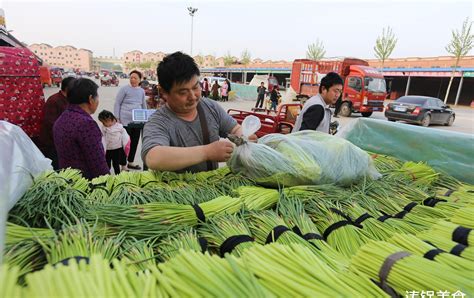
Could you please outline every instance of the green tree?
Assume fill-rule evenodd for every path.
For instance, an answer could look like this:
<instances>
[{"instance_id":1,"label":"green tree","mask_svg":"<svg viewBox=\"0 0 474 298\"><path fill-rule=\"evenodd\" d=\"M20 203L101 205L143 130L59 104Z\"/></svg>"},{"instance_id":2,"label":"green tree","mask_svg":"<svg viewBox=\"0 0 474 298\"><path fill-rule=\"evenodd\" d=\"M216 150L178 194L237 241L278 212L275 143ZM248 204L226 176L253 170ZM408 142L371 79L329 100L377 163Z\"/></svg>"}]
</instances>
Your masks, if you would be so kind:
<instances>
[{"instance_id":1,"label":"green tree","mask_svg":"<svg viewBox=\"0 0 474 298\"><path fill-rule=\"evenodd\" d=\"M246 66L251 62L251 53L246 49L242 52L241 57L241 63Z\"/></svg>"},{"instance_id":2,"label":"green tree","mask_svg":"<svg viewBox=\"0 0 474 298\"><path fill-rule=\"evenodd\" d=\"M326 53L323 43L318 39L317 38L316 42L309 45L306 53L306 57L309 59L315 60L319 60L323 58Z\"/></svg>"},{"instance_id":3,"label":"green tree","mask_svg":"<svg viewBox=\"0 0 474 298\"><path fill-rule=\"evenodd\" d=\"M234 63L234 59L229 50L226 55L222 58L224 58L224 63L225 67L227 67L233 64Z\"/></svg>"},{"instance_id":4,"label":"green tree","mask_svg":"<svg viewBox=\"0 0 474 298\"><path fill-rule=\"evenodd\" d=\"M461 31L456 30L452 30L452 38L446 47L446 51L451 54L456 58L455 64L453 68L445 97L444 103L447 103L447 101L452 83L457 66L458 67L460 59L466 55L473 48L474 36L471 32L472 22L467 17L463 23Z\"/></svg>"},{"instance_id":5,"label":"green tree","mask_svg":"<svg viewBox=\"0 0 474 298\"><path fill-rule=\"evenodd\" d=\"M379 59L380 59L382 63L381 65L381 69L383 69L385 61L389 58L393 51L397 43L397 39L394 34L391 28L389 26L385 28L383 28L382 35L376 38L376 45L374 46L375 56Z\"/></svg>"},{"instance_id":6,"label":"green tree","mask_svg":"<svg viewBox=\"0 0 474 298\"><path fill-rule=\"evenodd\" d=\"M204 63L204 57L200 52L197 57L195 59L199 67L203 67Z\"/></svg>"},{"instance_id":7,"label":"green tree","mask_svg":"<svg viewBox=\"0 0 474 298\"><path fill-rule=\"evenodd\" d=\"M146 70L154 68L153 67L153 63L150 61L144 61L146 62L142 62L139 64L139 68L144 69Z\"/></svg>"}]
</instances>

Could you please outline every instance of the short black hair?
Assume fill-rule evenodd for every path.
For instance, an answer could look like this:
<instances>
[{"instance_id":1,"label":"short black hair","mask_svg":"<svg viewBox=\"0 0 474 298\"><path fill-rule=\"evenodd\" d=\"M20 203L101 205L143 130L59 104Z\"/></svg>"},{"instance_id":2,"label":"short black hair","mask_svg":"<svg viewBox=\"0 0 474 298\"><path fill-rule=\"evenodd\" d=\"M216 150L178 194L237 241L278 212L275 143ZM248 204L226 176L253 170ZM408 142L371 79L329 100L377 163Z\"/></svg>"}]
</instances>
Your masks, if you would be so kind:
<instances>
[{"instance_id":1,"label":"short black hair","mask_svg":"<svg viewBox=\"0 0 474 298\"><path fill-rule=\"evenodd\" d=\"M200 74L199 68L196 63L192 57L179 51L168 55L159 63L157 69L158 81L160 82L160 86L168 93L174 85L183 83L188 81L195 75L199 76Z\"/></svg>"},{"instance_id":2,"label":"short black hair","mask_svg":"<svg viewBox=\"0 0 474 298\"><path fill-rule=\"evenodd\" d=\"M107 110L103 110L99 113L98 118L100 121L111 120L117 120L113 113Z\"/></svg>"},{"instance_id":3,"label":"short black hair","mask_svg":"<svg viewBox=\"0 0 474 298\"><path fill-rule=\"evenodd\" d=\"M65 92L66 90L67 88L68 90L68 86L74 79L75 81L75 78L71 76L64 78L61 82L61 90Z\"/></svg>"},{"instance_id":4,"label":"short black hair","mask_svg":"<svg viewBox=\"0 0 474 298\"><path fill-rule=\"evenodd\" d=\"M99 87L96 83L89 79L85 78L82 78L73 80L68 86L68 90L67 99L69 103L74 104L80 104L89 102L89 96L95 98L99 95L97 91Z\"/></svg>"},{"instance_id":5,"label":"short black hair","mask_svg":"<svg viewBox=\"0 0 474 298\"><path fill-rule=\"evenodd\" d=\"M319 93L322 93L322 89L323 87L327 90L333 86L336 85L343 85L344 83L343 79L336 73L334 72L329 72L321 81L319 88Z\"/></svg>"},{"instance_id":6,"label":"short black hair","mask_svg":"<svg viewBox=\"0 0 474 298\"><path fill-rule=\"evenodd\" d=\"M142 74L141 72L137 70L134 70L130 72L129 75L130 76L133 74L137 74L141 80L142 78Z\"/></svg>"}]
</instances>

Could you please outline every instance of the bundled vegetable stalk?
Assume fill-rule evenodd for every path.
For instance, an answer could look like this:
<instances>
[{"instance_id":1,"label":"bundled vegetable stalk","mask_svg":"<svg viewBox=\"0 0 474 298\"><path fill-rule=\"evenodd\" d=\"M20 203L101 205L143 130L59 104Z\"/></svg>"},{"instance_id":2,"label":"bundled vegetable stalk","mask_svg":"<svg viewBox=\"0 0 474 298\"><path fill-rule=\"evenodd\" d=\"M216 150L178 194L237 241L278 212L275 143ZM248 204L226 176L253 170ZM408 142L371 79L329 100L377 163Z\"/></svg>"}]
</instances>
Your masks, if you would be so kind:
<instances>
[{"instance_id":1,"label":"bundled vegetable stalk","mask_svg":"<svg viewBox=\"0 0 474 298\"><path fill-rule=\"evenodd\" d=\"M9 222L7 222L6 239L6 245L12 245L25 240L33 240L36 238L50 238L54 236L54 231L50 229L44 228L35 228L27 227L19 225Z\"/></svg>"},{"instance_id":2,"label":"bundled vegetable stalk","mask_svg":"<svg viewBox=\"0 0 474 298\"><path fill-rule=\"evenodd\" d=\"M387 241L393 244L410 252L416 255L421 256L429 260L432 260L438 262L454 269L464 271L463 275L469 275L474 267L474 262L470 261L454 255L448 253L432 245L425 242L413 235L408 235L396 234Z\"/></svg>"},{"instance_id":3,"label":"bundled vegetable stalk","mask_svg":"<svg viewBox=\"0 0 474 298\"><path fill-rule=\"evenodd\" d=\"M417 234L416 236L424 241L445 251L453 255L461 257L470 261L474 261L474 247L467 246L463 244L458 243L446 238L439 237L437 234L432 231L424 231Z\"/></svg>"},{"instance_id":4,"label":"bundled vegetable stalk","mask_svg":"<svg viewBox=\"0 0 474 298\"><path fill-rule=\"evenodd\" d=\"M366 212L367 211L355 202L351 207L346 209L349 216L354 219L354 224L361 226L363 231L370 239L377 240L385 240L391 237L396 231L392 226L381 221L374 217L370 214Z\"/></svg>"},{"instance_id":5,"label":"bundled vegetable stalk","mask_svg":"<svg viewBox=\"0 0 474 298\"><path fill-rule=\"evenodd\" d=\"M463 226L472 229L474 228L474 206L470 207L463 208L458 210L451 219L451 223L452 222L461 226Z\"/></svg>"},{"instance_id":6,"label":"bundled vegetable stalk","mask_svg":"<svg viewBox=\"0 0 474 298\"><path fill-rule=\"evenodd\" d=\"M12 266L7 263L0 265L0 297L21 297L23 291L22 287L17 284L17 282L21 274L19 268L15 266Z\"/></svg>"},{"instance_id":7,"label":"bundled vegetable stalk","mask_svg":"<svg viewBox=\"0 0 474 298\"><path fill-rule=\"evenodd\" d=\"M261 187L255 186L243 186L236 189L235 191L243 202L244 209L249 210L263 210L268 209L274 206L278 202L280 195L278 191L273 189L269 189Z\"/></svg>"},{"instance_id":8,"label":"bundled vegetable stalk","mask_svg":"<svg viewBox=\"0 0 474 298\"><path fill-rule=\"evenodd\" d=\"M207 249L207 243L205 239L199 238L195 230L191 229L188 229L175 235L170 235L165 239L162 240L158 246L158 251L161 259L165 261L170 259L178 255L182 251L193 251L200 252L204 253Z\"/></svg>"},{"instance_id":9,"label":"bundled vegetable stalk","mask_svg":"<svg viewBox=\"0 0 474 298\"><path fill-rule=\"evenodd\" d=\"M99 231L96 231L94 226L90 226L86 222L81 222L75 225L64 227L57 235L56 237L49 239L36 239L41 245L49 263L54 264L75 257L89 257L95 254L100 254L106 259L112 260L115 257L120 253L120 248L124 239L125 234L121 233L113 237L108 237L101 235Z\"/></svg>"},{"instance_id":10,"label":"bundled vegetable stalk","mask_svg":"<svg viewBox=\"0 0 474 298\"><path fill-rule=\"evenodd\" d=\"M17 267L19 270L18 274L22 276L35 270L42 268L47 262L44 256L41 246L37 243L31 240L24 240L16 243L15 244L7 245L4 250L3 260L4 264Z\"/></svg>"},{"instance_id":11,"label":"bundled vegetable stalk","mask_svg":"<svg viewBox=\"0 0 474 298\"><path fill-rule=\"evenodd\" d=\"M325 296L348 297L360 297L364 296L381 297L385 296L383 292L379 289L368 279L348 273L337 273L315 255L311 249L305 246L296 244L288 244L284 245L277 243L273 243L265 246L256 245L244 251L242 258L244 266L249 268L251 272L259 278L259 282L272 292L273 295L280 297L292 297L296 296L307 297Z\"/></svg>"},{"instance_id":12,"label":"bundled vegetable stalk","mask_svg":"<svg viewBox=\"0 0 474 298\"><path fill-rule=\"evenodd\" d=\"M392 172L401 168L403 164L403 162L393 157L385 155L378 154L370 152L367 152L370 154L375 166L377 170L383 174Z\"/></svg>"},{"instance_id":13,"label":"bundled vegetable stalk","mask_svg":"<svg viewBox=\"0 0 474 298\"><path fill-rule=\"evenodd\" d=\"M54 266L48 265L42 270L26 275L27 286L24 290L25 297L121 297L166 297L167 294L157 281L158 272L151 273L148 271L138 273L122 264L116 259L113 260L113 270L110 264L110 260L105 259L98 255L91 256L89 265L83 259L77 263L76 260L71 260L67 267L61 264Z\"/></svg>"},{"instance_id":14,"label":"bundled vegetable stalk","mask_svg":"<svg viewBox=\"0 0 474 298\"><path fill-rule=\"evenodd\" d=\"M339 252L349 258L357 251L360 246L364 244L370 239L363 231L360 226L356 226L350 218L342 215L342 212L334 212L335 209L325 209L315 204L309 204L306 209L313 221L322 232L323 230L323 237L327 242L330 245Z\"/></svg>"},{"instance_id":15,"label":"bundled vegetable stalk","mask_svg":"<svg viewBox=\"0 0 474 298\"><path fill-rule=\"evenodd\" d=\"M400 295L405 295L407 290L420 289L428 291L447 291L453 293L459 290L468 296L473 294L473 286L471 280L459 274L453 269L443 264L437 262L433 262L417 255L411 254L403 249L386 242L380 241L371 241L360 248L356 255L351 259L351 266L360 271L366 274L371 278L381 284L382 288L388 292L392 289ZM390 258L391 262L386 262Z\"/></svg>"},{"instance_id":16,"label":"bundled vegetable stalk","mask_svg":"<svg viewBox=\"0 0 474 298\"><path fill-rule=\"evenodd\" d=\"M168 295L172 297L248 297L267 297L271 296L270 292L261 285L258 278L250 272L248 268L242 264L240 260L230 255L226 255L224 259L214 255L204 254L194 251L182 251L177 255L164 263L158 264L159 268L162 273L159 279L160 284L166 289Z\"/></svg>"},{"instance_id":17,"label":"bundled vegetable stalk","mask_svg":"<svg viewBox=\"0 0 474 298\"><path fill-rule=\"evenodd\" d=\"M336 202L351 201L351 192L343 188L337 186L333 184L323 184L321 185L304 185L289 187L283 189L283 193L285 197L300 200L305 202L308 201L316 201L323 200L326 202Z\"/></svg>"},{"instance_id":18,"label":"bundled vegetable stalk","mask_svg":"<svg viewBox=\"0 0 474 298\"><path fill-rule=\"evenodd\" d=\"M60 228L63 223L73 222L75 218L81 218L87 212L88 206L86 199L86 193L89 188L87 180L83 178L78 170L67 169L58 173L54 172L48 173L35 179L33 186L27 190L27 191L17 203L10 212L11 215L10 220L16 223L21 223L25 222L32 227L47 227L49 223L53 228Z\"/></svg>"},{"instance_id":19,"label":"bundled vegetable stalk","mask_svg":"<svg viewBox=\"0 0 474 298\"><path fill-rule=\"evenodd\" d=\"M408 161L403 164L399 169L392 172L389 175L391 179L401 179L409 182L412 186L424 188L428 188L438 180L439 174L432 168L423 162L417 162Z\"/></svg>"},{"instance_id":20,"label":"bundled vegetable stalk","mask_svg":"<svg viewBox=\"0 0 474 298\"><path fill-rule=\"evenodd\" d=\"M157 265L155 253L153 247L154 240L141 241L131 238L124 241L122 245L123 249L122 255L120 259L121 263L125 265L129 268L137 272L146 270L152 267L156 267Z\"/></svg>"},{"instance_id":21,"label":"bundled vegetable stalk","mask_svg":"<svg viewBox=\"0 0 474 298\"><path fill-rule=\"evenodd\" d=\"M222 257L227 253L231 253L236 256L241 256L245 249L254 245L255 240L252 235L246 221L241 217L237 215L230 215L227 214L223 215L219 215L213 218L202 227L202 234L209 242L212 246L219 249L219 253Z\"/></svg>"},{"instance_id":22,"label":"bundled vegetable stalk","mask_svg":"<svg viewBox=\"0 0 474 298\"><path fill-rule=\"evenodd\" d=\"M441 238L449 239L461 244L468 246L472 246L474 243L474 233L471 233L471 230L472 229L457 225L453 223L441 220L431 227L430 232L431 233Z\"/></svg>"}]
</instances>

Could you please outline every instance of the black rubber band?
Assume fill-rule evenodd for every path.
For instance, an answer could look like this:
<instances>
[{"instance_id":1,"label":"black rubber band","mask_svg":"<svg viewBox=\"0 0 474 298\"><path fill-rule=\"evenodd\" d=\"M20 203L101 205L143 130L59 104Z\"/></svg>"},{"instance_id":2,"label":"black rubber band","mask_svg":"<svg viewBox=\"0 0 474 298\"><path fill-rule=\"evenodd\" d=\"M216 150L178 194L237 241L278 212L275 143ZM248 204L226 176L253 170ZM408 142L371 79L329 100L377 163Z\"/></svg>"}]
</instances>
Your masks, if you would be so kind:
<instances>
[{"instance_id":1,"label":"black rubber band","mask_svg":"<svg viewBox=\"0 0 474 298\"><path fill-rule=\"evenodd\" d=\"M341 227L348 225L352 225L354 224L350 221L344 220L335 223L331 225L324 231L323 236L324 240L327 240L328 236L335 230Z\"/></svg>"},{"instance_id":2,"label":"black rubber band","mask_svg":"<svg viewBox=\"0 0 474 298\"><path fill-rule=\"evenodd\" d=\"M392 288L388 286L387 281L388 276L391 270L396 263L398 261L402 259L411 255L411 253L405 251L401 251L390 255L385 259L381 267L378 275L380 280L380 286L384 291L390 295L394 294L392 293L393 289Z\"/></svg>"},{"instance_id":3,"label":"black rubber band","mask_svg":"<svg viewBox=\"0 0 474 298\"><path fill-rule=\"evenodd\" d=\"M444 194L444 196L448 197L453 193L456 191L454 190L450 189Z\"/></svg>"},{"instance_id":4,"label":"black rubber band","mask_svg":"<svg viewBox=\"0 0 474 298\"><path fill-rule=\"evenodd\" d=\"M195 212L198 219L198 222L205 223L206 219L203 211L199 205L197 204L192 205L192 206Z\"/></svg>"},{"instance_id":5,"label":"black rubber band","mask_svg":"<svg viewBox=\"0 0 474 298\"><path fill-rule=\"evenodd\" d=\"M298 226L294 226L292 229L293 232L298 235L302 237L303 236L302 232L299 228Z\"/></svg>"},{"instance_id":6,"label":"black rubber band","mask_svg":"<svg viewBox=\"0 0 474 298\"><path fill-rule=\"evenodd\" d=\"M70 261L74 259L78 264L81 260L85 260L86 264L89 264L90 262L90 261L89 257L78 256L74 256L62 260L54 264L53 263L53 267L58 266L56 265L62 264L66 266L68 266Z\"/></svg>"},{"instance_id":7,"label":"black rubber band","mask_svg":"<svg viewBox=\"0 0 474 298\"><path fill-rule=\"evenodd\" d=\"M434 260L435 257L439 254L444 252L444 250L437 248L430 250L426 252L423 256L425 258L430 260Z\"/></svg>"},{"instance_id":8,"label":"black rubber band","mask_svg":"<svg viewBox=\"0 0 474 298\"><path fill-rule=\"evenodd\" d=\"M363 223L362 222L366 220L367 219L372 218L374 217L367 213L365 213L363 214L354 221L355 226L356 225L360 225L359 226Z\"/></svg>"},{"instance_id":9,"label":"black rubber band","mask_svg":"<svg viewBox=\"0 0 474 298\"><path fill-rule=\"evenodd\" d=\"M423 205L431 207L435 207L437 203L442 202L447 202L447 200L441 199L439 199L435 197L429 197L423 201Z\"/></svg>"},{"instance_id":10,"label":"black rubber band","mask_svg":"<svg viewBox=\"0 0 474 298\"><path fill-rule=\"evenodd\" d=\"M408 204L402 209L408 212L410 212L414 207L418 205L418 203L414 202L412 202Z\"/></svg>"},{"instance_id":11,"label":"black rubber band","mask_svg":"<svg viewBox=\"0 0 474 298\"><path fill-rule=\"evenodd\" d=\"M291 231L288 227L281 225L274 227L271 232L267 236L265 244L270 244L268 243L276 242L278 239L284 232Z\"/></svg>"},{"instance_id":12,"label":"black rubber band","mask_svg":"<svg viewBox=\"0 0 474 298\"><path fill-rule=\"evenodd\" d=\"M201 237L198 237L198 241L201 248L201 252L204 254L207 250L208 246L208 242L205 238Z\"/></svg>"},{"instance_id":13,"label":"black rubber band","mask_svg":"<svg viewBox=\"0 0 474 298\"><path fill-rule=\"evenodd\" d=\"M352 221L352 219L346 214L339 210L335 208L329 208L330 211L342 217L346 220L348 221Z\"/></svg>"},{"instance_id":14,"label":"black rubber band","mask_svg":"<svg viewBox=\"0 0 474 298\"><path fill-rule=\"evenodd\" d=\"M221 244L220 249L220 256L223 257L227 253L231 253L233 249L239 245L239 244L247 242L253 242L254 238L248 235L235 235L228 238Z\"/></svg>"},{"instance_id":15,"label":"black rubber band","mask_svg":"<svg viewBox=\"0 0 474 298\"><path fill-rule=\"evenodd\" d=\"M324 240L324 239L321 235L314 233L307 233L302 236L303 238L304 239L308 241L311 240L315 239L318 240Z\"/></svg>"},{"instance_id":16,"label":"black rubber band","mask_svg":"<svg viewBox=\"0 0 474 298\"><path fill-rule=\"evenodd\" d=\"M376 219L382 222L386 221L388 219L392 218L392 216L388 214L386 214L384 215L379 217Z\"/></svg>"},{"instance_id":17,"label":"black rubber band","mask_svg":"<svg viewBox=\"0 0 474 298\"><path fill-rule=\"evenodd\" d=\"M464 244L465 245L469 245L468 242L468 236L472 229L460 226L459 226L453 231L452 236L452 240L458 243Z\"/></svg>"},{"instance_id":18,"label":"black rubber band","mask_svg":"<svg viewBox=\"0 0 474 298\"><path fill-rule=\"evenodd\" d=\"M409 213L408 211L404 210L394 215L393 218L402 219L405 215Z\"/></svg>"},{"instance_id":19,"label":"black rubber band","mask_svg":"<svg viewBox=\"0 0 474 298\"><path fill-rule=\"evenodd\" d=\"M449 253L457 256L461 256L462 252L467 248L467 246L462 244L458 244L456 245L451 249Z\"/></svg>"}]
</instances>

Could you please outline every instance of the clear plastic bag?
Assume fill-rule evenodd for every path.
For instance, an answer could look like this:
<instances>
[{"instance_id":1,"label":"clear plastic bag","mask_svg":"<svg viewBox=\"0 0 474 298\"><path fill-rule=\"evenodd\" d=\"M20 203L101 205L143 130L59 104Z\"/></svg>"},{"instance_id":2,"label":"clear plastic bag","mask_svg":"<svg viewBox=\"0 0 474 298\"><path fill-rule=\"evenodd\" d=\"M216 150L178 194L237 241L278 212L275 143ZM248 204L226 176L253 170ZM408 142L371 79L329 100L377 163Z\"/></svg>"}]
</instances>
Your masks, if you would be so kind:
<instances>
[{"instance_id":1,"label":"clear plastic bag","mask_svg":"<svg viewBox=\"0 0 474 298\"><path fill-rule=\"evenodd\" d=\"M274 187L334 183L340 185L349 185L367 176L377 180L381 176L375 168L369 154L344 139L316 131L302 131L297 133L287 135L277 134L270 134L260 138L258 143L246 143L237 147L227 164L233 173L241 173L263 185ZM246 137L258 130L260 126L246 127L250 122L246 118L242 124Z\"/></svg>"},{"instance_id":2,"label":"clear plastic bag","mask_svg":"<svg viewBox=\"0 0 474 298\"><path fill-rule=\"evenodd\" d=\"M4 121L0 121L0 146L1 150L0 155L0 185L0 251L3 251L3 241L5 225L8 212L13 206L33 183L33 178L47 170L52 169L51 164L51 160L47 159L24 132L20 127ZM0 264L1 262L1 253L0 255Z\"/></svg>"}]
</instances>

